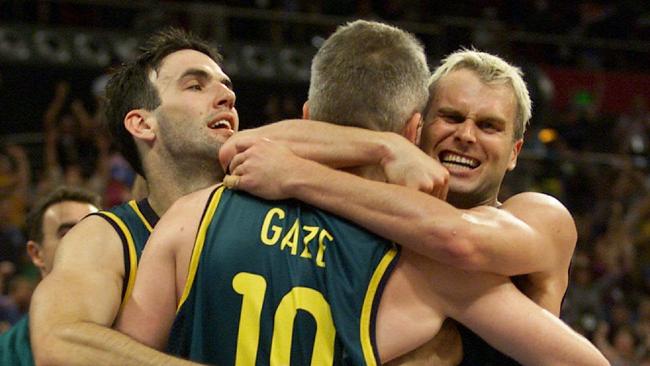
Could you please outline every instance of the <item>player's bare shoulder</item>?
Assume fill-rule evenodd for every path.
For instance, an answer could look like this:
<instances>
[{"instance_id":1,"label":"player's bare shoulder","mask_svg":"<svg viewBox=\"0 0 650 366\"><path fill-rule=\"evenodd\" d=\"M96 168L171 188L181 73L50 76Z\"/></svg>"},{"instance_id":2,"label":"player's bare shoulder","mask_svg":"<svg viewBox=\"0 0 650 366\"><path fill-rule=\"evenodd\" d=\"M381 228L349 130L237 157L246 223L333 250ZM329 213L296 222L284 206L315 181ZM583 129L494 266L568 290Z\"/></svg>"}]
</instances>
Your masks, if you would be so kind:
<instances>
[{"instance_id":1,"label":"player's bare shoulder","mask_svg":"<svg viewBox=\"0 0 650 366\"><path fill-rule=\"evenodd\" d=\"M147 247L152 243L157 246L164 246L175 251L180 243L193 240L197 232L199 222L207 202L217 185L214 185L209 187L193 192L182 197L175 201L171 206L162 216L148 242ZM162 238L167 240L160 240Z\"/></svg>"},{"instance_id":2,"label":"player's bare shoulder","mask_svg":"<svg viewBox=\"0 0 650 366\"><path fill-rule=\"evenodd\" d=\"M577 238L577 232L574 220L570 212L559 200L552 196L546 194L535 192L524 192L513 196L506 200L500 208L516 216L542 235L547 235L557 248L566 253L572 253L574 249Z\"/></svg>"},{"instance_id":3,"label":"player's bare shoulder","mask_svg":"<svg viewBox=\"0 0 650 366\"><path fill-rule=\"evenodd\" d=\"M122 242L119 235L107 220L97 215L91 215L86 217L74 226L63 238L57 249L54 259L54 270L61 267L66 268L70 265L77 266L88 266L94 268L100 264L107 266L112 266L112 263L117 263L115 270L123 270L122 265L124 252L122 246Z\"/></svg>"},{"instance_id":4,"label":"player's bare shoulder","mask_svg":"<svg viewBox=\"0 0 650 366\"><path fill-rule=\"evenodd\" d=\"M183 196L176 200L168 210L162 217L169 216L170 211L175 215L185 212L189 212L196 211L197 205L204 205L212 193L220 184L216 184L209 187L201 189Z\"/></svg>"}]
</instances>

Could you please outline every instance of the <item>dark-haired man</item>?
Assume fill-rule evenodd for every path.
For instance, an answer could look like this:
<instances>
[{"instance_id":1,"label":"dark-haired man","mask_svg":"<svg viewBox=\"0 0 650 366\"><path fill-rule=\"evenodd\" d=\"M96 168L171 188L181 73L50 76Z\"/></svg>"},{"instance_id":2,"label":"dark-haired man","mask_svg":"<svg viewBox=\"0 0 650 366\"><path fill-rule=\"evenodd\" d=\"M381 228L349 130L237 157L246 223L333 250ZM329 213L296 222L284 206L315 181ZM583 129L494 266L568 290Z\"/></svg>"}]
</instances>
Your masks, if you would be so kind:
<instances>
[{"instance_id":1,"label":"dark-haired man","mask_svg":"<svg viewBox=\"0 0 650 366\"><path fill-rule=\"evenodd\" d=\"M157 352L149 351L110 328L132 286L139 257L146 241L159 216L179 197L220 180L220 172L214 168L215 157L221 144L238 128L238 115L234 106L235 97L230 80L219 67L221 56L205 42L179 30L166 30L151 37L139 57L114 74L107 87L106 122L119 150L138 173L146 179L149 195L145 200L131 202L86 218L62 240L49 276L37 287L31 307L32 318L30 327L36 364L72 365L83 364L160 364L170 358Z\"/></svg>"},{"instance_id":2,"label":"dark-haired man","mask_svg":"<svg viewBox=\"0 0 650 366\"><path fill-rule=\"evenodd\" d=\"M100 206L100 199L97 195L87 191L71 187L61 186L37 202L30 212L27 218L27 232L28 236L27 251L34 265L39 269L42 278L46 277L51 270L55 252L63 236L84 217L98 210ZM0 337L0 365L26 366L34 364L29 340L28 317L26 316Z\"/></svg>"}]
</instances>

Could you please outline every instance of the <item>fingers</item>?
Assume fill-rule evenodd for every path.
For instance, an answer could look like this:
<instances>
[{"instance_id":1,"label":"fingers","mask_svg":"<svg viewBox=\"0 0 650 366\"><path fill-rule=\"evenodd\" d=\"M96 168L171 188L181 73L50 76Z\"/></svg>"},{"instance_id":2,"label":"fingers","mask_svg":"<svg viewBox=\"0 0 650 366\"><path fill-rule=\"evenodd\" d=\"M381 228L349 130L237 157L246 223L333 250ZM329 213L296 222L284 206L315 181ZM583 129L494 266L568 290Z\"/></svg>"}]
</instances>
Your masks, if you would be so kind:
<instances>
[{"instance_id":1,"label":"fingers","mask_svg":"<svg viewBox=\"0 0 650 366\"><path fill-rule=\"evenodd\" d=\"M220 149L219 154L219 159L221 164L224 169L227 169L230 164L233 157L237 154L248 149L249 147L253 145L258 138L254 135L253 130L245 130L237 133L228 138L228 139L223 145Z\"/></svg>"},{"instance_id":2,"label":"fingers","mask_svg":"<svg viewBox=\"0 0 650 366\"><path fill-rule=\"evenodd\" d=\"M246 151L238 153L234 155L230 161L229 166L229 173L233 173L237 172L238 168L242 163L246 161L248 155Z\"/></svg>"},{"instance_id":3,"label":"fingers","mask_svg":"<svg viewBox=\"0 0 650 366\"><path fill-rule=\"evenodd\" d=\"M445 200L446 201L449 189L449 185L448 184L444 184L442 188L442 192L439 197L441 200Z\"/></svg>"},{"instance_id":4,"label":"fingers","mask_svg":"<svg viewBox=\"0 0 650 366\"><path fill-rule=\"evenodd\" d=\"M238 189L239 184L241 177L242 176L236 175L226 175L223 180L223 184L226 188L233 189Z\"/></svg>"}]
</instances>

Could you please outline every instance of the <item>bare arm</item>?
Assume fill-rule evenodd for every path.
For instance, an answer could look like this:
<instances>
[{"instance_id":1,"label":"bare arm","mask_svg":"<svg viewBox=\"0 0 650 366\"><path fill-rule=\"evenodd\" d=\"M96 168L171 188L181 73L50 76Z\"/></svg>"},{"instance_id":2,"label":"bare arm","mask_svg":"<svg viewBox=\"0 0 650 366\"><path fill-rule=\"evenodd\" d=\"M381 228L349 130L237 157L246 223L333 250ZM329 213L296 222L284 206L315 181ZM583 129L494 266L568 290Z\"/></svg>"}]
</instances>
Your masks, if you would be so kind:
<instances>
[{"instance_id":1,"label":"bare arm","mask_svg":"<svg viewBox=\"0 0 650 366\"><path fill-rule=\"evenodd\" d=\"M119 237L108 223L98 217L89 217L77 225L65 236L57 250L52 272L43 280L34 294L30 310L30 329L32 346L36 364L41 365L138 365L183 364L182 361L149 349L118 332L110 329L117 314L120 304L124 271L122 247Z\"/></svg>"},{"instance_id":2,"label":"bare arm","mask_svg":"<svg viewBox=\"0 0 650 366\"><path fill-rule=\"evenodd\" d=\"M374 131L359 128L337 126L329 123L307 120L287 120L258 128L240 132L231 137L220 150L220 160L223 166L233 169L244 159L245 155L239 154L253 145L270 141L287 147L298 156L337 168L343 168L374 165L382 167L391 182L415 188L442 198L446 197L446 184L449 172L437 162L431 159L409 140L395 133Z\"/></svg>"},{"instance_id":3,"label":"bare arm","mask_svg":"<svg viewBox=\"0 0 650 366\"><path fill-rule=\"evenodd\" d=\"M43 127L46 132L55 128L56 121L59 116L64 104L67 97L70 85L67 81L59 81L55 87L55 93L54 97L50 103L43 117Z\"/></svg>"},{"instance_id":4,"label":"bare arm","mask_svg":"<svg viewBox=\"0 0 650 366\"><path fill-rule=\"evenodd\" d=\"M352 166L378 164L382 159L389 158L392 153L389 146L393 140L398 138L404 140L404 138L396 134L370 131L365 129L350 127L341 127L329 123L307 120L287 120L256 128L239 132L232 136L220 151L220 161L226 166L236 154L263 138L282 143L288 147L299 156L335 167L347 167ZM336 149L331 148L336 145Z\"/></svg>"},{"instance_id":5,"label":"bare arm","mask_svg":"<svg viewBox=\"0 0 650 366\"><path fill-rule=\"evenodd\" d=\"M484 292L474 301L467 305L455 306L449 315L463 323L496 348L512 357L524 365L568 365L610 365L598 349L552 314L537 305L516 289L510 281L496 286ZM484 274L480 280L486 279Z\"/></svg>"},{"instance_id":6,"label":"bare arm","mask_svg":"<svg viewBox=\"0 0 650 366\"><path fill-rule=\"evenodd\" d=\"M210 187L180 198L163 215L149 239L139 265L138 273L131 297L127 302L116 323L116 329L147 345L161 350L165 348L168 342L168 337L176 314L178 303L185 287L191 254L203 207L214 187Z\"/></svg>"},{"instance_id":7,"label":"bare arm","mask_svg":"<svg viewBox=\"0 0 650 366\"><path fill-rule=\"evenodd\" d=\"M605 360L598 350L580 335L573 331L555 316L539 307L524 295L505 277L485 273L465 271L442 265L408 250L404 249L397 265L386 286L377 315L376 336L378 349L383 360L387 361L416 347L435 336L444 317L451 317L466 325L494 347L525 365L606 365ZM402 336L395 337L396 332Z\"/></svg>"},{"instance_id":8,"label":"bare arm","mask_svg":"<svg viewBox=\"0 0 650 366\"><path fill-rule=\"evenodd\" d=\"M176 311L176 287L175 276L176 270L172 245L166 244L179 242L176 234L183 233L177 230L172 231L165 214L157 226L147 243L147 248L141 258L133 291L116 323L115 328L121 332L150 347L160 350L165 348ZM171 208L168 212L174 212Z\"/></svg>"},{"instance_id":9,"label":"bare arm","mask_svg":"<svg viewBox=\"0 0 650 366\"><path fill-rule=\"evenodd\" d=\"M439 199L412 189L365 179L302 159L270 143L261 141L242 152L233 173L241 177L237 188L270 199L297 198L351 220L380 235L402 244L421 254L462 269L492 272L508 276L556 270L567 267L576 241L576 231L570 214L558 201L549 196L535 193L520 194L506 201L501 209L483 206L467 210L458 209Z\"/></svg>"}]
</instances>

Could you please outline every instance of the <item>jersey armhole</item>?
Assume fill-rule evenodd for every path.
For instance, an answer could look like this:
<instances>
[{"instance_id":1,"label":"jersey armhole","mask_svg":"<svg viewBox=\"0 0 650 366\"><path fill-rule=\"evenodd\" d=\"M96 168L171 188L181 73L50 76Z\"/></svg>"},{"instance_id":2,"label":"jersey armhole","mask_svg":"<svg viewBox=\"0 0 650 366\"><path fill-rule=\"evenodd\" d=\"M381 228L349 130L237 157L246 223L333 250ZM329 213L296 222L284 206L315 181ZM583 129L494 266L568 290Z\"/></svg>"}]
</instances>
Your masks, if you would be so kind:
<instances>
[{"instance_id":1,"label":"jersey armhole","mask_svg":"<svg viewBox=\"0 0 650 366\"><path fill-rule=\"evenodd\" d=\"M224 190L224 186L220 184L213 191L210 195L206 204L206 206L200 220L199 226L194 243L188 269L188 274L182 294L177 307L177 313L178 313L190 294L199 264L201 255L204 245L206 235L212 219L216 212Z\"/></svg>"},{"instance_id":2,"label":"jersey armhole","mask_svg":"<svg viewBox=\"0 0 650 366\"><path fill-rule=\"evenodd\" d=\"M137 268L137 257L136 250L133 238L126 224L116 215L107 211L102 211L91 214L105 219L113 228L119 236L122 243L124 262L124 275L122 289L121 300L119 312L121 312L127 299L129 298L134 285Z\"/></svg>"}]
</instances>

